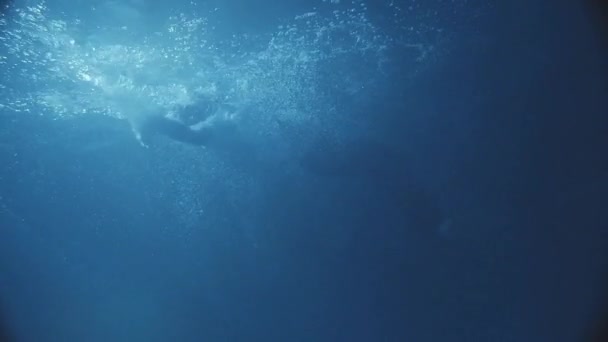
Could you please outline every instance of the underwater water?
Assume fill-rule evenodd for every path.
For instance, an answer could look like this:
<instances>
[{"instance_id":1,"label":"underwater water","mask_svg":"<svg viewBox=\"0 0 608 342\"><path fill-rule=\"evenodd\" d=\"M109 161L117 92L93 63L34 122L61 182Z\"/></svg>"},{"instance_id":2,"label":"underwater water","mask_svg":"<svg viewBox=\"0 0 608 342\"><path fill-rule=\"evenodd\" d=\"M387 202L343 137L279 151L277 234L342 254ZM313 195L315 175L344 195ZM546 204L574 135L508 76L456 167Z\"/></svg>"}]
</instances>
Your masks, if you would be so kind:
<instances>
[{"instance_id":1,"label":"underwater water","mask_svg":"<svg viewBox=\"0 0 608 342\"><path fill-rule=\"evenodd\" d=\"M608 256L605 208L601 200L608 192L608 156L600 146L608 146L608 90L605 52L583 9L561 0L549 9L539 1L403 0L201 1L16 0L2 5L0 24L0 327L15 341L575 341L584 336L598 308ZM144 137L146 123L161 118L188 128L203 125L210 141L200 146L180 141L166 129Z\"/></svg>"}]
</instances>

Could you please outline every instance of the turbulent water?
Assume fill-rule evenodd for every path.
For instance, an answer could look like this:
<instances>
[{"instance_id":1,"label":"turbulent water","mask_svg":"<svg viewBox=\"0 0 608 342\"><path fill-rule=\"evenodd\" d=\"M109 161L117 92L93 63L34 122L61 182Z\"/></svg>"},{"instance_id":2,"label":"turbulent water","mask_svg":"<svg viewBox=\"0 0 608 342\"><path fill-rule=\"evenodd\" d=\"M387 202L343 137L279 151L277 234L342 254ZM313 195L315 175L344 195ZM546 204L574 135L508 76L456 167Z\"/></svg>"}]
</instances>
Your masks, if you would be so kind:
<instances>
[{"instance_id":1,"label":"turbulent water","mask_svg":"<svg viewBox=\"0 0 608 342\"><path fill-rule=\"evenodd\" d=\"M238 140L238 145L247 147L230 158L243 160L243 154L255 154L257 159L272 161L296 157L319 136L338 141L352 133L348 130L366 125L354 116L353 105L372 101L378 93L391 90L387 80L396 65L404 61L390 59L396 49L409 49L412 67L404 76L413 75L437 60L440 48L435 46L446 39L440 27L431 27L432 20L405 21L403 13L408 11L390 2L385 4L384 29L370 19L370 14L365 2L320 1L303 12L278 19L276 27L250 32L230 32L230 25L213 22L221 8L190 3L146 17L141 2L95 2L88 6L63 6L59 3L29 1L11 5L3 12L0 24L0 36L2 49L0 91L2 112L76 122L85 131L103 134L107 127L95 127L95 119L103 116L132 122L160 112L169 117L177 117L183 108L205 102L225 104L237 109L231 119L238 123L239 136L230 135L224 140ZM212 156L191 151L179 158L172 151L158 151L176 160L160 166L183 192L179 218L194 223L204 208L194 194L204 183L193 174L188 176L180 165L187 163L194 173L207 173L231 182L226 170L216 171L226 160L225 156L213 161ZM70 146L77 151L94 153L112 145L116 138L111 136ZM235 177L234 182L253 176L250 171Z\"/></svg>"},{"instance_id":2,"label":"turbulent water","mask_svg":"<svg viewBox=\"0 0 608 342\"><path fill-rule=\"evenodd\" d=\"M121 118L127 117L136 108L151 104L169 112L177 107L191 104L200 96L221 100L240 106L257 106L261 112L258 120L279 119L290 121L313 120L332 115L326 92L319 85L320 72L331 73L332 88L355 96L365 91L366 86L381 81L386 51L394 42L367 19L365 4L356 2L348 7L332 4L288 19L273 32L254 34L236 34L228 38L218 36L207 18L214 15L193 5L174 11L148 31L140 28L146 24L134 14L128 26L115 27L115 20L89 20L104 10L108 13L137 11L128 4L113 3L114 12L93 5L83 9L63 9L55 12L42 2L28 6L12 6L2 18L2 42L8 54L2 60L3 107L16 111L39 112L63 118L76 116L101 114ZM15 93L14 82L28 88L28 94Z\"/></svg>"},{"instance_id":3,"label":"turbulent water","mask_svg":"<svg viewBox=\"0 0 608 342\"><path fill-rule=\"evenodd\" d=\"M166 0L14 0L0 9L0 341L6 332L24 341L574 341L596 303L598 270L605 267L605 232L606 154L597 151L607 138L605 60L587 19L573 2L556 0L549 6L541 0L306 0ZM203 146L184 143L165 131L138 141L137 136L158 122L178 124L176 131L204 127L210 142Z\"/></svg>"}]
</instances>

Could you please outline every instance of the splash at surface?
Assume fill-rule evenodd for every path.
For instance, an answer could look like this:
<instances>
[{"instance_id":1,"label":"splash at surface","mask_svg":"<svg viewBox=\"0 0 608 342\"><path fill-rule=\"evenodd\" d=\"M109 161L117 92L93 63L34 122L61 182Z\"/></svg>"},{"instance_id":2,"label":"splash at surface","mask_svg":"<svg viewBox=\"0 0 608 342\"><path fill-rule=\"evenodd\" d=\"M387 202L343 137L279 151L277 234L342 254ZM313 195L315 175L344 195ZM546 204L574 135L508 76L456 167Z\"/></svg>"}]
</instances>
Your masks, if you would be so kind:
<instances>
[{"instance_id":1,"label":"splash at surface","mask_svg":"<svg viewBox=\"0 0 608 342\"><path fill-rule=\"evenodd\" d=\"M365 5L356 2L350 7L340 7L334 2L314 11L295 16L271 32L255 34L235 34L230 38L221 38L209 21L217 9L192 11L187 9L167 15L163 23L151 27L141 20L136 8L112 3L122 15L130 14L132 25L118 27L115 20L90 20L100 8L94 5L68 13L53 10L45 1L26 6L12 6L0 20L1 39L3 44L1 94L3 100L2 107L11 111L28 112L60 118L88 115L104 115L124 119L161 112L170 116L180 109L195 104L201 100L226 103L236 107L255 108L256 121L263 122L316 122L330 115L334 109L326 98L334 95L321 87L321 83L330 84L332 88L354 95L363 90L368 83L378 81L389 39L367 19ZM333 78L328 82L327 70L338 73L337 69L346 62L356 66L361 77Z\"/></svg>"}]
</instances>

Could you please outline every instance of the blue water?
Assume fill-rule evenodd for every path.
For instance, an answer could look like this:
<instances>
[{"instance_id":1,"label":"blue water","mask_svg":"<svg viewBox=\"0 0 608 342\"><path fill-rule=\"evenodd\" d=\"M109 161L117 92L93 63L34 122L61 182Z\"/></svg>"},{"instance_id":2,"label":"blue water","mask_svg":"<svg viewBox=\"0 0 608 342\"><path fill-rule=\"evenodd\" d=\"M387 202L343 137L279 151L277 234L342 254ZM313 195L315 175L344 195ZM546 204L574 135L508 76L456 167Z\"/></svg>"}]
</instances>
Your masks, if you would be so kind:
<instances>
[{"instance_id":1,"label":"blue water","mask_svg":"<svg viewBox=\"0 0 608 342\"><path fill-rule=\"evenodd\" d=\"M608 224L603 200L608 192L608 94L606 54L590 17L579 6L558 0L550 9L539 2L361 0L259 1L118 1L18 0L3 7L0 23L0 327L0 340L37 341L579 341L596 318L608 257ZM211 117L209 146L195 146L158 134L138 140L139 123L156 114L191 124Z\"/></svg>"}]
</instances>

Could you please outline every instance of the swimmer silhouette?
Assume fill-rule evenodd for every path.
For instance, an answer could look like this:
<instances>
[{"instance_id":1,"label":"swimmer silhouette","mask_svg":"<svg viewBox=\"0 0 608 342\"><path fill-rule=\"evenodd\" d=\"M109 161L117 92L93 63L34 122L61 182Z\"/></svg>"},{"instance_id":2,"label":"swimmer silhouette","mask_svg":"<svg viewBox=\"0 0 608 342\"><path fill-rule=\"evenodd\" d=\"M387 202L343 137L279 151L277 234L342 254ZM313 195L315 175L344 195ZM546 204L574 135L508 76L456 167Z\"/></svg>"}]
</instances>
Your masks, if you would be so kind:
<instances>
[{"instance_id":1,"label":"swimmer silhouette","mask_svg":"<svg viewBox=\"0 0 608 342\"><path fill-rule=\"evenodd\" d=\"M198 113L193 113L193 109L188 107L184 108L178 112L177 118L171 118L161 113L150 113L146 115L139 115L134 117L131 121L132 127L137 139L143 146L147 146L148 141L151 137L160 135L171 139L175 141L197 146L207 146L219 143L223 139L230 139L230 134L234 129L234 119L236 112L233 107L223 107L214 109L211 115L209 108L200 108Z\"/></svg>"},{"instance_id":2,"label":"swimmer silhouette","mask_svg":"<svg viewBox=\"0 0 608 342\"><path fill-rule=\"evenodd\" d=\"M201 146L209 144L210 138L210 132L208 128L195 129L177 120L171 119L164 116L152 115L140 124L139 130L136 134L141 142L145 144L148 138L153 135L162 135L177 141L193 145Z\"/></svg>"},{"instance_id":3,"label":"swimmer silhouette","mask_svg":"<svg viewBox=\"0 0 608 342\"><path fill-rule=\"evenodd\" d=\"M232 134L235 127L235 119L239 111L236 107L223 102L212 96L200 95L188 105L177 105L171 108L163 107L158 105L144 94L125 90L125 85L133 84L133 76L127 71L123 71L114 81L113 78L97 80L95 85L100 89L103 96L114 109L122 114L124 118L128 120L135 136L142 146L147 147L153 137L158 136L163 136L182 143L199 146L207 146L211 144L222 145L235 138Z\"/></svg>"}]
</instances>

